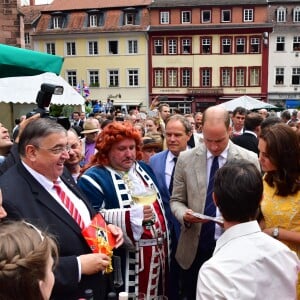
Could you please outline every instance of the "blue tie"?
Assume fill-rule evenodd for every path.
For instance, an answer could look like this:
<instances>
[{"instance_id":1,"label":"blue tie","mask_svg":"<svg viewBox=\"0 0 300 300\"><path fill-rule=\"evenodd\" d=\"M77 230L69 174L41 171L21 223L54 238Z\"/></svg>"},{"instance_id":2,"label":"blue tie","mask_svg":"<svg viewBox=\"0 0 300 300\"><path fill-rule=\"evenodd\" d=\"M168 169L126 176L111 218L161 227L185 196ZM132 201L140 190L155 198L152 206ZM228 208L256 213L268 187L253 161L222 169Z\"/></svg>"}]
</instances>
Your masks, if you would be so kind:
<instances>
[{"instance_id":1,"label":"blue tie","mask_svg":"<svg viewBox=\"0 0 300 300\"><path fill-rule=\"evenodd\" d=\"M213 189L215 172L219 169L218 156L215 156L212 163L210 171L209 180L207 191L205 206L204 213L206 215L215 217L216 215L216 207L213 201L212 195ZM201 249L210 249L214 247L215 241L214 234L215 236L215 223L213 222L208 222L203 224L202 223L202 227L200 235L200 245Z\"/></svg>"},{"instance_id":2,"label":"blue tie","mask_svg":"<svg viewBox=\"0 0 300 300\"><path fill-rule=\"evenodd\" d=\"M177 161L177 157L175 157L173 158L174 164L174 165L171 176L169 187L169 191L170 195L172 195L173 185L174 177L175 169Z\"/></svg>"}]
</instances>

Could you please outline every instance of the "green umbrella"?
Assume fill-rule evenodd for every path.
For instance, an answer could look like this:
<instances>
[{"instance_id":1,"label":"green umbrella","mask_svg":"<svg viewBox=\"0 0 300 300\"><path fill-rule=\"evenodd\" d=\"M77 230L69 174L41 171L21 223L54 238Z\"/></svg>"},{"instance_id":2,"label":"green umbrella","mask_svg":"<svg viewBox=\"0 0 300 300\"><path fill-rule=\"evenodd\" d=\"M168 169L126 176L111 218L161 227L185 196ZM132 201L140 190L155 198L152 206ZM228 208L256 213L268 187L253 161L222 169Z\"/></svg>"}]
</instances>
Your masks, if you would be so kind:
<instances>
[{"instance_id":1,"label":"green umbrella","mask_svg":"<svg viewBox=\"0 0 300 300\"><path fill-rule=\"evenodd\" d=\"M63 61L63 57L25 49L6 45L0 43L0 78L8 77L25 76L31 76L40 74L46 72L51 72L59 75L62 67Z\"/></svg>"}]
</instances>

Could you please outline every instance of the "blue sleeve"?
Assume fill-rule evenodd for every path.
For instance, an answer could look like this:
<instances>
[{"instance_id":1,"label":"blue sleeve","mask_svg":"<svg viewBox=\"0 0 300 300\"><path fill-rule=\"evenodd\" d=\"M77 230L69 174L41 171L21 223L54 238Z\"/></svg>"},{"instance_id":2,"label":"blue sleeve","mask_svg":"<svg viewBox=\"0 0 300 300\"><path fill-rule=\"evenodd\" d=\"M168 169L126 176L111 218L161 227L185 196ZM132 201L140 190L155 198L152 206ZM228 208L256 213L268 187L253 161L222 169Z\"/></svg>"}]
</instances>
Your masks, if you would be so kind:
<instances>
[{"instance_id":1,"label":"blue sleeve","mask_svg":"<svg viewBox=\"0 0 300 300\"><path fill-rule=\"evenodd\" d=\"M103 194L100 189L102 187L95 182L99 188L99 189L94 186L91 182L84 177L81 176L78 181L77 183L80 188L86 196L87 200L90 202L94 209L98 212L105 204L105 199Z\"/></svg>"}]
</instances>

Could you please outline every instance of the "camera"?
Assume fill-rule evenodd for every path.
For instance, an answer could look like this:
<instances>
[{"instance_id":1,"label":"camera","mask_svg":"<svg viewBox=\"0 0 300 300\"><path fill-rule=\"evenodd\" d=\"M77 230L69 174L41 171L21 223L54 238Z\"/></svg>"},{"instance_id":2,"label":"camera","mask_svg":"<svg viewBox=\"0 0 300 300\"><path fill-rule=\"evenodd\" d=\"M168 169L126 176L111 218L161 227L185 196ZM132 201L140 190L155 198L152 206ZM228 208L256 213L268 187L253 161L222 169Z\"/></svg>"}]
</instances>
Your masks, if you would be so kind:
<instances>
[{"instance_id":1,"label":"camera","mask_svg":"<svg viewBox=\"0 0 300 300\"><path fill-rule=\"evenodd\" d=\"M168 96L159 96L158 98L159 102L163 103L161 102L167 102L168 100Z\"/></svg>"},{"instance_id":2,"label":"camera","mask_svg":"<svg viewBox=\"0 0 300 300\"><path fill-rule=\"evenodd\" d=\"M52 96L53 95L62 95L64 90L63 86L53 85L54 84L43 83L41 86L36 98L37 107L33 111L26 114L26 118L29 118L38 113L39 113L41 118L49 118L54 120L68 130L70 127L70 123L68 118L64 117L53 117L49 115L49 107L51 102Z\"/></svg>"}]
</instances>

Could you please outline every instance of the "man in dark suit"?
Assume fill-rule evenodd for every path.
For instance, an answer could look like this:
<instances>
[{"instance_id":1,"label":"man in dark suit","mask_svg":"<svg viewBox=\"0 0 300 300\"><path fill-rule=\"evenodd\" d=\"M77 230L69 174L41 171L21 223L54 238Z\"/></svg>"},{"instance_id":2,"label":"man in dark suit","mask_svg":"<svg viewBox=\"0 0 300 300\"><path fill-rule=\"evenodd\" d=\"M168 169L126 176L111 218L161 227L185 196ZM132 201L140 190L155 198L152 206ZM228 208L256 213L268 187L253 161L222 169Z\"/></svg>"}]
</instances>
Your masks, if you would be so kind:
<instances>
[{"instance_id":1,"label":"man in dark suit","mask_svg":"<svg viewBox=\"0 0 300 300\"><path fill-rule=\"evenodd\" d=\"M260 133L260 126L263 120L263 118L260 114L255 112L250 112L252 113L247 114L245 119L244 128L244 133L241 135L232 137L232 142L237 145L246 149L254 152L258 155L259 154L258 147L258 137Z\"/></svg>"},{"instance_id":2,"label":"man in dark suit","mask_svg":"<svg viewBox=\"0 0 300 300\"><path fill-rule=\"evenodd\" d=\"M107 290L106 279L101 273L109 263L109 258L106 254L92 253L82 234L80 227L60 198L54 186L54 182L59 184L61 188L71 201L79 213L85 226L89 224L95 212L83 195L78 189L69 173L64 172L64 161L69 158L67 142L67 132L62 126L49 119L38 119L29 123L21 134L18 146L19 153L21 160L7 170L0 180L0 187L2 192L3 206L7 213L7 219L23 219L54 235L58 243L60 255L58 267L55 272L55 284L51 299L74 300L83 297L85 289L92 289L94 293L94 299L106 299ZM113 225L108 225L110 229L117 239L117 247L122 243L122 234L120 229Z\"/></svg>"},{"instance_id":3,"label":"man in dark suit","mask_svg":"<svg viewBox=\"0 0 300 300\"><path fill-rule=\"evenodd\" d=\"M77 126L81 127L82 131L83 129L84 122L80 117L80 113L78 112L73 112L73 126Z\"/></svg>"},{"instance_id":4,"label":"man in dark suit","mask_svg":"<svg viewBox=\"0 0 300 300\"><path fill-rule=\"evenodd\" d=\"M170 187L175 166L174 158L177 158L181 152L187 150L188 146L187 144L192 134L192 126L190 122L186 117L177 114L168 118L166 122L166 144L168 149L152 156L149 163L158 181L158 185L165 209L166 217L168 221L171 237L171 253L170 276L170 290L169 299L179 299L179 274L180 269L175 259L175 254L180 231L180 224L171 211L169 201L170 201L171 193Z\"/></svg>"}]
</instances>

